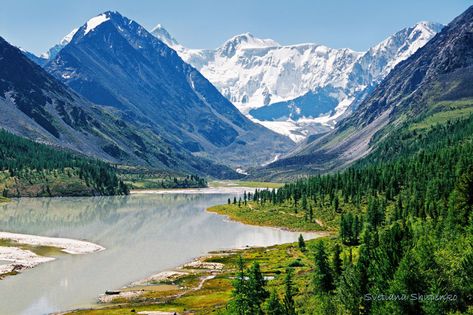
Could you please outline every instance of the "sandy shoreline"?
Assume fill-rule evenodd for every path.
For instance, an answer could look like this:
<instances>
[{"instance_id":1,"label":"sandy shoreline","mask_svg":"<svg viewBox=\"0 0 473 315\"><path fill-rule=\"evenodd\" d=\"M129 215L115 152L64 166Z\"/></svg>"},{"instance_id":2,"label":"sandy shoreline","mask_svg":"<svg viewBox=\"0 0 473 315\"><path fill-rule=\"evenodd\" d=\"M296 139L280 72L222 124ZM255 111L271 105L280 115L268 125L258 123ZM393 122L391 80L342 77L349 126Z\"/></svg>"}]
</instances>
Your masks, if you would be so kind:
<instances>
[{"instance_id":1,"label":"sandy shoreline","mask_svg":"<svg viewBox=\"0 0 473 315\"><path fill-rule=\"evenodd\" d=\"M104 250L105 248L99 245L89 242L78 240L63 238L48 237L32 235L4 232L0 232L0 239L8 240L22 245L55 247L66 253L76 255L92 253ZM12 272L19 272L23 270L32 268L40 264L54 260L55 258L42 256L38 255L32 251L13 246L0 246L0 261L5 261L9 263L0 265L0 275Z\"/></svg>"}]
</instances>

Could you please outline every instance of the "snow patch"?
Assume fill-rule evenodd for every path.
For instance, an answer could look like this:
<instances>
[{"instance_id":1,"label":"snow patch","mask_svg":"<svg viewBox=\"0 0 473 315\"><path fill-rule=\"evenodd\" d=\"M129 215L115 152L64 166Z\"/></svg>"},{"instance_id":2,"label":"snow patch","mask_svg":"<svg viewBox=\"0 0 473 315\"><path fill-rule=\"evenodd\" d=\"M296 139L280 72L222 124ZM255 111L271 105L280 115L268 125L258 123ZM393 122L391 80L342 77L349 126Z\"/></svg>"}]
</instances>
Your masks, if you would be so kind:
<instances>
[{"instance_id":1,"label":"snow patch","mask_svg":"<svg viewBox=\"0 0 473 315\"><path fill-rule=\"evenodd\" d=\"M244 175L248 175L248 171L247 173L244 169L240 168L236 168L235 171L240 174Z\"/></svg>"},{"instance_id":2,"label":"snow patch","mask_svg":"<svg viewBox=\"0 0 473 315\"><path fill-rule=\"evenodd\" d=\"M78 30L78 28L74 28L71 32L64 37L63 38L60 42L61 43L59 44L64 46L71 42L72 39L77 32Z\"/></svg>"},{"instance_id":3,"label":"snow patch","mask_svg":"<svg viewBox=\"0 0 473 315\"><path fill-rule=\"evenodd\" d=\"M88 34L89 32L94 30L96 27L105 22L109 20L110 19L105 13L90 19L90 20L87 21L85 30L84 31L84 35Z\"/></svg>"}]
</instances>

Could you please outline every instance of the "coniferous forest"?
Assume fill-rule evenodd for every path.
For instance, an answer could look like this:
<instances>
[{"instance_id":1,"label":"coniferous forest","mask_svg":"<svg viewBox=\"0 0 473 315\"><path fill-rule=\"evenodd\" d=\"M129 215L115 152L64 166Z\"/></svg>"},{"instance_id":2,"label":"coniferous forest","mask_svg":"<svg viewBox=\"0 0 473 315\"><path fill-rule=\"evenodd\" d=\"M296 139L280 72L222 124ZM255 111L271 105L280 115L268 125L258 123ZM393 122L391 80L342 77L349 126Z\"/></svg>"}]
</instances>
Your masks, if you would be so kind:
<instances>
[{"instance_id":1,"label":"coniferous forest","mask_svg":"<svg viewBox=\"0 0 473 315\"><path fill-rule=\"evenodd\" d=\"M128 188L118 177L114 167L105 162L81 156L64 150L60 150L19 137L0 129L0 188L3 197L12 197L27 196L31 197L44 196L104 195L128 194Z\"/></svg>"},{"instance_id":2,"label":"coniferous forest","mask_svg":"<svg viewBox=\"0 0 473 315\"><path fill-rule=\"evenodd\" d=\"M336 224L333 229L336 237L320 242L309 251L314 260L310 294L302 299L297 307L299 314L442 314L471 311L473 297L473 115L467 119L454 121L432 127L429 131L404 128L399 132L390 136L365 159L342 172L302 179L276 190L257 190L249 196L251 205L255 210L282 205L293 209L295 213L306 212L301 221L329 215ZM267 309L266 314L290 314L277 311L280 303L284 309L285 298L281 294L279 303L273 294L266 303L275 309ZM250 306L234 307L235 314L255 314ZM237 285L232 305L239 304L241 299L240 289ZM244 201L234 207L245 207L247 195ZM255 295L248 290L248 298Z\"/></svg>"}]
</instances>

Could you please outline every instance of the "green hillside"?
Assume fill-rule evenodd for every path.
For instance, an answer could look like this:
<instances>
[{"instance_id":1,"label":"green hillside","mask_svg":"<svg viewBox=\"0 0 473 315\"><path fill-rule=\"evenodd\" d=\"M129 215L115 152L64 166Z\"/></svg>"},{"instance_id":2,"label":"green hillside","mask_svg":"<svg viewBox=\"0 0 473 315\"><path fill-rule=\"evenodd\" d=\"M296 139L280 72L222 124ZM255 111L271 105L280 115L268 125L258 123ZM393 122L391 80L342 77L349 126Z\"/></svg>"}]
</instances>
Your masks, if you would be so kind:
<instances>
[{"instance_id":1,"label":"green hillside","mask_svg":"<svg viewBox=\"0 0 473 315\"><path fill-rule=\"evenodd\" d=\"M320 243L310 254L315 256L311 280L305 284L310 290L299 290L296 295L296 309L302 314L457 314L473 311L473 244L473 115L463 120L449 121L420 130L412 130L409 125L382 141L378 148L362 161L340 173L313 177L288 184L278 190L256 190L248 201L225 206L223 213L231 215L246 213L246 222L251 223L253 216L257 220L261 215L261 211L271 214L267 209L291 209L302 225L314 224L320 219L328 226L336 226L338 236ZM282 222L279 211L274 211L272 222ZM391 300L385 296L400 297L401 301ZM298 226L293 221L289 227Z\"/></svg>"},{"instance_id":2,"label":"green hillside","mask_svg":"<svg viewBox=\"0 0 473 315\"><path fill-rule=\"evenodd\" d=\"M128 194L128 187L118 179L115 169L110 165L104 162L84 157L16 136L0 129L0 191L2 196L11 197L81 196Z\"/></svg>"}]
</instances>

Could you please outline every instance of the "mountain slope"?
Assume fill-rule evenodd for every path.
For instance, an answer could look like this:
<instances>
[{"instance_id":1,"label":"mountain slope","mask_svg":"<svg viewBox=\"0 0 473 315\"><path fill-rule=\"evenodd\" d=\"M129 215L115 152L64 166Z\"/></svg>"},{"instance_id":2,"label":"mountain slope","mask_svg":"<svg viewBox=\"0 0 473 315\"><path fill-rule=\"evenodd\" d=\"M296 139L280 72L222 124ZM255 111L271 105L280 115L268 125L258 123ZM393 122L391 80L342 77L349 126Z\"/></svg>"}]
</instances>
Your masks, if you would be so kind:
<instances>
[{"instance_id":1,"label":"mountain slope","mask_svg":"<svg viewBox=\"0 0 473 315\"><path fill-rule=\"evenodd\" d=\"M288 139L272 132L261 126L253 123L245 117L227 100L195 69L182 61L175 51L150 34L141 26L116 12L106 12L90 20L76 32L70 43L59 52L55 59L48 63L45 69L80 94L97 104L114 107L127 113L127 119L148 126L155 132L199 156L210 158L220 162L227 162L234 167L256 166L289 149L293 145Z\"/></svg>"},{"instance_id":2,"label":"mountain slope","mask_svg":"<svg viewBox=\"0 0 473 315\"><path fill-rule=\"evenodd\" d=\"M371 92L352 115L342 121L333 132L302 145L289 156L268 166L261 174L272 177L274 173L281 173L277 176L295 176L301 172L315 172L339 169L365 156L388 136L402 127L421 132L430 128L430 126L473 113L473 50L473 6L453 21L416 53L396 66L381 84Z\"/></svg>"},{"instance_id":3,"label":"mountain slope","mask_svg":"<svg viewBox=\"0 0 473 315\"><path fill-rule=\"evenodd\" d=\"M365 52L356 52L349 49L335 49L316 44L306 44L283 46L270 39L260 39L248 33L235 36L215 50L206 50L188 49L181 45L160 25L152 30L153 34L178 52L183 59L194 66L205 76L230 100L244 113L257 118L263 125L268 126L273 130L288 135L294 140L299 141L308 136L315 125L318 129L328 131L344 114L347 109L353 110L361 99L367 94L366 88L370 90L383 79L396 64L410 56L421 47L443 27L439 23L421 22L413 26L402 30ZM327 94L338 101L327 108L327 103L323 101Z\"/></svg>"},{"instance_id":4,"label":"mountain slope","mask_svg":"<svg viewBox=\"0 0 473 315\"><path fill-rule=\"evenodd\" d=\"M140 165L162 169L213 175L218 177L234 175L232 171L226 168L192 156L184 149L163 138L148 127L131 121L124 122L125 113L113 108L99 107L85 100L48 74L40 67L31 61L19 50L0 38L0 111L0 127L21 136L50 145L69 149L112 162Z\"/></svg>"},{"instance_id":5,"label":"mountain slope","mask_svg":"<svg viewBox=\"0 0 473 315\"><path fill-rule=\"evenodd\" d=\"M0 191L3 197L41 197L64 196L86 196L107 195L128 194L128 189L118 177L114 168L107 163L55 148L19 137L0 129Z\"/></svg>"}]
</instances>

